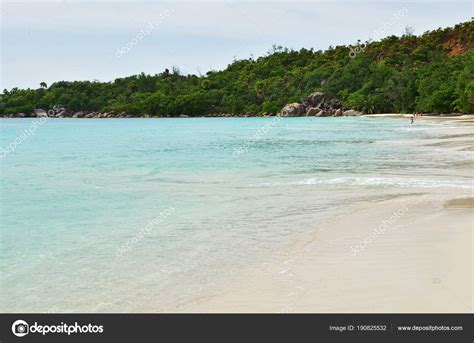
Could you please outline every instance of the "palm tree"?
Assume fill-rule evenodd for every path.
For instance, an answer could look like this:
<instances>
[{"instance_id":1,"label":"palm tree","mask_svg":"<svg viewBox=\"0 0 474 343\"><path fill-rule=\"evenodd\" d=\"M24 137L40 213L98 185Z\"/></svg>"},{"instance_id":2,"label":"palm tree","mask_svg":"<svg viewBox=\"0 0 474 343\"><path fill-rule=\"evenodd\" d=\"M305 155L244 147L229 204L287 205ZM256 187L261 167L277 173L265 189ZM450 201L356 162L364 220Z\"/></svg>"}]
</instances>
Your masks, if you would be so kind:
<instances>
[{"instance_id":1,"label":"palm tree","mask_svg":"<svg viewBox=\"0 0 474 343\"><path fill-rule=\"evenodd\" d=\"M40 87L45 88L47 88L47 84L45 82L41 82L40 85Z\"/></svg>"}]
</instances>

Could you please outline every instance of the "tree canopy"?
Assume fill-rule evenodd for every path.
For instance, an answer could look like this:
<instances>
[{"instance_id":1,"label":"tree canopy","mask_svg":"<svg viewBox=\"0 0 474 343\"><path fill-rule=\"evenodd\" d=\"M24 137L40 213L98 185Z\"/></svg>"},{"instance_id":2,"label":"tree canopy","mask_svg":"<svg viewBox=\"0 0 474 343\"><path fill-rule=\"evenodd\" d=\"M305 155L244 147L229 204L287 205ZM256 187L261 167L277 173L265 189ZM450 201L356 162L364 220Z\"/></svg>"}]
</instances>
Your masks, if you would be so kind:
<instances>
[{"instance_id":1,"label":"tree canopy","mask_svg":"<svg viewBox=\"0 0 474 343\"><path fill-rule=\"evenodd\" d=\"M4 91L0 99L0 114L17 113L31 113L34 108L50 109L59 104L72 111L125 112L132 115L148 114L154 116L177 115L183 114L191 116L219 113L249 113L257 115L264 113L276 113L287 103L295 102L315 91L321 91L330 96L339 98L344 106L368 113L409 112L417 111L446 113L451 112L474 113L474 22L470 21L451 28L439 29L416 36L409 29L400 37L390 36L379 41L351 46L338 46L322 51L304 48L298 51L275 46L265 56L234 61L221 71L211 71L202 76L182 75L177 68L154 75L141 74L117 79L111 82L83 81L58 81L48 86L43 81L38 89L14 89Z\"/></svg>"}]
</instances>

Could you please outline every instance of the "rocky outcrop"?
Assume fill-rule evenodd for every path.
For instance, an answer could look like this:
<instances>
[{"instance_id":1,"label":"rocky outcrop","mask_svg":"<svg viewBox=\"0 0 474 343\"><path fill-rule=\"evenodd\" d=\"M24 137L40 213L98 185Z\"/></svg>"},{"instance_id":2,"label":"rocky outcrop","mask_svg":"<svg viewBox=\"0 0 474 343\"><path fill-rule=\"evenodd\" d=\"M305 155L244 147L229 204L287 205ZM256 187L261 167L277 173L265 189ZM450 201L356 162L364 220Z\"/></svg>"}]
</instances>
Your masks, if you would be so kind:
<instances>
[{"instance_id":1,"label":"rocky outcrop","mask_svg":"<svg viewBox=\"0 0 474 343\"><path fill-rule=\"evenodd\" d=\"M322 92L316 92L311 94L299 103L292 103L287 105L280 111L280 115L285 116L317 116L319 117L326 116L359 115L363 113L353 110L346 110L344 109L340 100L336 98L329 98Z\"/></svg>"},{"instance_id":2,"label":"rocky outcrop","mask_svg":"<svg viewBox=\"0 0 474 343\"><path fill-rule=\"evenodd\" d=\"M352 110L347 110L343 112L343 115L346 116L359 116L363 114L362 112L354 110L350 109Z\"/></svg>"},{"instance_id":3,"label":"rocky outcrop","mask_svg":"<svg viewBox=\"0 0 474 343\"><path fill-rule=\"evenodd\" d=\"M306 112L306 116L314 116L318 115L319 111L320 112L322 111L318 108L314 107L309 107Z\"/></svg>"},{"instance_id":4,"label":"rocky outcrop","mask_svg":"<svg viewBox=\"0 0 474 343\"><path fill-rule=\"evenodd\" d=\"M334 109L340 109L342 106L342 104L340 100L335 98L332 98L329 103L329 108Z\"/></svg>"},{"instance_id":5,"label":"rocky outcrop","mask_svg":"<svg viewBox=\"0 0 474 343\"><path fill-rule=\"evenodd\" d=\"M324 93L320 92L316 92L311 94L304 100L303 99L303 104L307 107L313 107L318 108L324 101L325 96Z\"/></svg>"},{"instance_id":6,"label":"rocky outcrop","mask_svg":"<svg viewBox=\"0 0 474 343\"><path fill-rule=\"evenodd\" d=\"M341 102L338 98L331 98L321 92L314 92L300 102L302 103L291 103L286 105L279 113L279 115L292 117L303 116L314 116L318 117L335 116L357 116L363 113L352 109L344 109ZM65 106L59 105L47 111L43 109L34 109L32 113L0 114L0 117L9 118L43 117L60 118L135 118L137 117L150 118L149 114L132 115L125 112L110 112L80 111L74 111L68 110ZM259 116L254 113L243 113L237 114L221 113L205 114L203 117L250 117ZM162 117L176 117L187 118L186 114L172 116L168 115ZM274 116L275 114L266 112L260 116Z\"/></svg>"},{"instance_id":7,"label":"rocky outcrop","mask_svg":"<svg viewBox=\"0 0 474 343\"><path fill-rule=\"evenodd\" d=\"M48 115L46 111L42 109L34 109L32 115L34 117L48 117Z\"/></svg>"},{"instance_id":8,"label":"rocky outcrop","mask_svg":"<svg viewBox=\"0 0 474 343\"><path fill-rule=\"evenodd\" d=\"M306 112L306 108L303 104L297 103L293 103L286 105L281 111L281 115L284 116L294 117L299 116L303 116Z\"/></svg>"}]
</instances>

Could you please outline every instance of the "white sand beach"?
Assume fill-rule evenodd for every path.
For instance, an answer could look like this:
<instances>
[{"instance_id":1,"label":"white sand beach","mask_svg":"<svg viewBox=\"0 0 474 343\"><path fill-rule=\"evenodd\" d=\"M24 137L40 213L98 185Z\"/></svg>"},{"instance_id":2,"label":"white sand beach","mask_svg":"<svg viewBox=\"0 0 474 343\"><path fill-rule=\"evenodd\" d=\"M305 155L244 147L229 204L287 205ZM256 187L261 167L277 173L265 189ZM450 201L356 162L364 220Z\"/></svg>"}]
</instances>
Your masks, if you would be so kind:
<instances>
[{"instance_id":1,"label":"white sand beach","mask_svg":"<svg viewBox=\"0 0 474 343\"><path fill-rule=\"evenodd\" d=\"M443 312L470 313L473 309L472 294L474 204L472 188L462 190L448 187L425 189L419 193L406 189L387 200L373 201L350 208L350 212L316 227L304 238L289 244L276 253L274 263L246 271L247 282L230 287L221 293L185 304L173 310L177 312L278 312L282 313L315 312L324 313L353 312L385 312L408 313ZM464 150L469 154L474 141L474 127L470 125L453 128L449 126L442 127L444 138L420 143L455 153ZM468 177L473 174L473 161L471 157L465 164L452 166L452 173ZM469 116L461 118L435 119L457 123L473 119ZM361 247L361 241L364 251L356 252L350 247ZM433 120L428 117L420 120Z\"/></svg>"}]
</instances>

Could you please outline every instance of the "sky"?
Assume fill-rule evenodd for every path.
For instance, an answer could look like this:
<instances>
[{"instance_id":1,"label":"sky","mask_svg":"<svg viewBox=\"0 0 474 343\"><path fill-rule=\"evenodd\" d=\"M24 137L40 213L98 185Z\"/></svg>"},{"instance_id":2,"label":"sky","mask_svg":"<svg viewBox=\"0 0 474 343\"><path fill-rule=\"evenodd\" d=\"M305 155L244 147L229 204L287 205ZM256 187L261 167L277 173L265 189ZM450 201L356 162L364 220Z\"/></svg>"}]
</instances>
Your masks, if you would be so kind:
<instances>
[{"instance_id":1,"label":"sky","mask_svg":"<svg viewBox=\"0 0 474 343\"><path fill-rule=\"evenodd\" d=\"M317 0L301 2L263 0L257 1L223 0L217 1L157 1L105 0L87 1L83 0L25 1L1 0L1 50L0 89L23 88L38 88L41 82L51 83L62 80L86 80L111 81L116 78L141 73L154 74L163 72L165 68L178 67L183 74L204 74L210 70L221 70L234 60L265 55L274 44L294 49L309 48L324 50L331 46L354 43L358 40L379 39L392 34L401 35L407 26L412 27L416 35L440 27L446 27L470 20L473 15L473 1L420 0L413 2L402 2L393 0L363 1L321 1Z\"/></svg>"}]
</instances>

